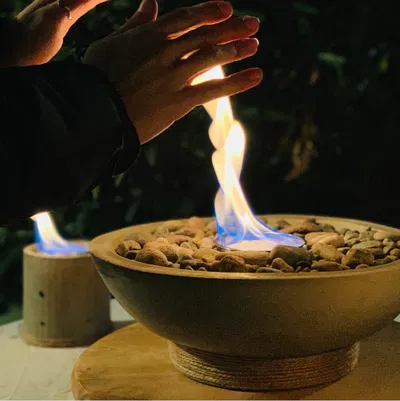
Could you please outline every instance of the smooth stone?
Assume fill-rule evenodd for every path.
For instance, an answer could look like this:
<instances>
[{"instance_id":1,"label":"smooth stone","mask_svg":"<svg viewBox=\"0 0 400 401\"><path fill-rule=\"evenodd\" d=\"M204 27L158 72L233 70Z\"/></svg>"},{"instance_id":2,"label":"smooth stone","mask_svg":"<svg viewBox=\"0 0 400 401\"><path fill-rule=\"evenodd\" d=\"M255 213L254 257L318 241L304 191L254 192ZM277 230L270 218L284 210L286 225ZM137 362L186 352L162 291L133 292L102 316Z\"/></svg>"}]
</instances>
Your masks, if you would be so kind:
<instances>
[{"instance_id":1,"label":"smooth stone","mask_svg":"<svg viewBox=\"0 0 400 401\"><path fill-rule=\"evenodd\" d=\"M161 266L167 267L169 266L169 262L167 258L162 252L155 248L148 248L142 250L137 253L135 260L139 262Z\"/></svg>"},{"instance_id":2,"label":"smooth stone","mask_svg":"<svg viewBox=\"0 0 400 401\"><path fill-rule=\"evenodd\" d=\"M339 263L328 261L323 260L323 261L314 262L312 265L312 269L314 269L320 271L328 272L331 271L336 271L347 270L350 268Z\"/></svg>"},{"instance_id":3,"label":"smooth stone","mask_svg":"<svg viewBox=\"0 0 400 401\"><path fill-rule=\"evenodd\" d=\"M280 258L277 258L272 261L271 267L279 270L286 273L294 273L295 271L295 269L284 261L284 260Z\"/></svg>"},{"instance_id":4,"label":"smooth stone","mask_svg":"<svg viewBox=\"0 0 400 401\"><path fill-rule=\"evenodd\" d=\"M312 246L311 251L323 259L333 262L339 263L342 259L344 255L344 254L337 250L333 245L329 245L321 243L317 243Z\"/></svg>"},{"instance_id":5,"label":"smooth stone","mask_svg":"<svg viewBox=\"0 0 400 401\"><path fill-rule=\"evenodd\" d=\"M345 246L345 242L342 236L336 233L328 232L319 232L315 233L310 233L306 234L305 239L308 245L313 245L317 243L322 243L335 246L336 248L343 247Z\"/></svg>"},{"instance_id":6,"label":"smooth stone","mask_svg":"<svg viewBox=\"0 0 400 401\"><path fill-rule=\"evenodd\" d=\"M297 233L302 233L304 234L314 232L318 232L322 230L321 226L318 225L310 221L305 221L303 222L298 223L283 228L281 231L282 232L290 234Z\"/></svg>"},{"instance_id":7,"label":"smooth stone","mask_svg":"<svg viewBox=\"0 0 400 401\"><path fill-rule=\"evenodd\" d=\"M299 248L281 245L277 245L272 249L270 257L272 261L277 258L281 258L288 264L292 266L296 265L296 263L304 261L309 263L311 257L308 251L302 248Z\"/></svg>"},{"instance_id":8,"label":"smooth stone","mask_svg":"<svg viewBox=\"0 0 400 401\"><path fill-rule=\"evenodd\" d=\"M386 238L387 238L389 234L388 232L379 230L380 231L377 231L374 235L374 240L382 241Z\"/></svg>"},{"instance_id":9,"label":"smooth stone","mask_svg":"<svg viewBox=\"0 0 400 401\"><path fill-rule=\"evenodd\" d=\"M360 249L351 249L347 254L343 256L342 260L342 264L351 267L355 267L361 264L373 265L374 261L374 257L371 253L366 250Z\"/></svg>"},{"instance_id":10,"label":"smooth stone","mask_svg":"<svg viewBox=\"0 0 400 401\"><path fill-rule=\"evenodd\" d=\"M378 248L382 246L382 243L379 241L374 240L376 241L367 241L356 244L351 248L356 249L363 249L374 248Z\"/></svg>"}]
</instances>

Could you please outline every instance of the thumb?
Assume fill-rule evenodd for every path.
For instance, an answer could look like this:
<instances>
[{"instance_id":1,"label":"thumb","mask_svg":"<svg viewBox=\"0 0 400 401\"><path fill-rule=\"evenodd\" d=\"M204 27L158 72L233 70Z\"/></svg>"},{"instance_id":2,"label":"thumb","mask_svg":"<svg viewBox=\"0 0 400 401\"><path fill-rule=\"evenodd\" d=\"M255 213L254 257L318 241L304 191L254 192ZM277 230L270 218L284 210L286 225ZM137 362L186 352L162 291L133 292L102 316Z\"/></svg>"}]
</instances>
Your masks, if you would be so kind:
<instances>
[{"instance_id":1,"label":"thumb","mask_svg":"<svg viewBox=\"0 0 400 401\"><path fill-rule=\"evenodd\" d=\"M158 13L158 5L157 0L142 0L141 4L135 14L122 26L115 33L122 33L130 29L137 27L146 23L151 22L157 19Z\"/></svg>"}]
</instances>

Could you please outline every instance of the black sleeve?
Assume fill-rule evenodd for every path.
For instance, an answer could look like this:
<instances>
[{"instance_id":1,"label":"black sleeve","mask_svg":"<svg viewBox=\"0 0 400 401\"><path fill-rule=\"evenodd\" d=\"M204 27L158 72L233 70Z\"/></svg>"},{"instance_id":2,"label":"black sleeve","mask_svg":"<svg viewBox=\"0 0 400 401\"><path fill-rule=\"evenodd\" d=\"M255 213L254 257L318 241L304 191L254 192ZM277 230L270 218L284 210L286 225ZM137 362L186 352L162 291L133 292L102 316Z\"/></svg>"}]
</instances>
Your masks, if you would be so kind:
<instances>
[{"instance_id":1,"label":"black sleeve","mask_svg":"<svg viewBox=\"0 0 400 401\"><path fill-rule=\"evenodd\" d=\"M27 218L38 212L69 204L77 200L80 195L93 188L104 178L125 171L137 158L141 146L134 127L128 117L121 99L102 73L93 68L83 64L70 62L56 62L40 66L0 69L0 225L7 224L19 219Z\"/></svg>"}]
</instances>

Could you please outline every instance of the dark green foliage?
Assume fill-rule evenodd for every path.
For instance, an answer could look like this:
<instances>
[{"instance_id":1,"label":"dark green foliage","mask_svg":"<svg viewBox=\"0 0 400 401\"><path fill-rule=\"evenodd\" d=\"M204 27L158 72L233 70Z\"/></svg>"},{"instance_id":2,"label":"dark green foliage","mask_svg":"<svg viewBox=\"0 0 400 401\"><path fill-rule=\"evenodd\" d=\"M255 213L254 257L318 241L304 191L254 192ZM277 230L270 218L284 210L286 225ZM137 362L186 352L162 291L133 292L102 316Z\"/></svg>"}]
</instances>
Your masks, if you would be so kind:
<instances>
[{"instance_id":1,"label":"dark green foliage","mask_svg":"<svg viewBox=\"0 0 400 401\"><path fill-rule=\"evenodd\" d=\"M326 1L234 0L233 4L239 14L256 14L262 21L259 53L255 58L230 66L229 72L248 66L258 65L264 69L265 79L261 87L233 98L235 113L246 129L248 136L246 160L241 182L256 213L296 212L350 216L400 226L397 195L399 172L395 160L399 153L400 136L399 111L399 32L393 1ZM205 112L200 108L177 123L159 138L144 147L136 166L126 174L103 184L79 203L56 213L56 220L61 231L67 237L92 237L103 232L138 223L194 215L211 215L217 186L211 163L212 146L207 134L210 121ZM112 0L86 16L73 28L58 58L79 58L89 43L106 34L125 20L137 7L138 1ZM32 224L28 221L9 228L0 228L0 310L12 301L20 301L21 277L21 247L32 240ZM21 8L26 1L2 0L2 10L8 15ZM195 1L160 0L161 13Z\"/></svg>"}]
</instances>

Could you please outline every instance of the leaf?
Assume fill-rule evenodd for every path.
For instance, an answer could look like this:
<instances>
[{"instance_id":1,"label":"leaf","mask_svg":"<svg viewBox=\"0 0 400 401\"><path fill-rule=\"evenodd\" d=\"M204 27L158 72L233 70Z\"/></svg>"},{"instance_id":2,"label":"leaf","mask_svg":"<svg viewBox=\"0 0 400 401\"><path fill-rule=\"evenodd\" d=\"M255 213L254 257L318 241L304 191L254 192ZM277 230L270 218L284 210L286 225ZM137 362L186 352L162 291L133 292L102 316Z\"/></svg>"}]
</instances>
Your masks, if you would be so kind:
<instances>
[{"instance_id":1,"label":"leaf","mask_svg":"<svg viewBox=\"0 0 400 401\"><path fill-rule=\"evenodd\" d=\"M132 205L130 206L125 214L124 218L125 222L129 224L132 223L140 204L140 200L136 200L138 201L134 201Z\"/></svg>"},{"instance_id":2,"label":"leaf","mask_svg":"<svg viewBox=\"0 0 400 401\"><path fill-rule=\"evenodd\" d=\"M8 229L6 228L0 227L0 246L4 245L6 241L8 234Z\"/></svg>"},{"instance_id":3,"label":"leaf","mask_svg":"<svg viewBox=\"0 0 400 401\"><path fill-rule=\"evenodd\" d=\"M298 26L299 33L302 35L308 34L310 31L310 24L308 20L306 18L300 17L297 22Z\"/></svg>"},{"instance_id":4,"label":"leaf","mask_svg":"<svg viewBox=\"0 0 400 401\"><path fill-rule=\"evenodd\" d=\"M247 107L240 110L240 112L238 114L240 113L240 118L243 119L252 119L256 120L260 118L260 109L255 107Z\"/></svg>"},{"instance_id":5,"label":"leaf","mask_svg":"<svg viewBox=\"0 0 400 401\"><path fill-rule=\"evenodd\" d=\"M99 199L100 191L101 191L101 187L100 185L96 187L92 190L93 200L95 200L95 201Z\"/></svg>"},{"instance_id":6,"label":"leaf","mask_svg":"<svg viewBox=\"0 0 400 401\"><path fill-rule=\"evenodd\" d=\"M209 156L201 149L196 149L194 152L194 156L196 156L198 158L203 159L207 157L205 156Z\"/></svg>"},{"instance_id":7,"label":"leaf","mask_svg":"<svg viewBox=\"0 0 400 401\"><path fill-rule=\"evenodd\" d=\"M263 114L263 119L265 119L269 121L278 122L290 122L293 120L293 116L289 114L276 110L266 110Z\"/></svg>"},{"instance_id":8,"label":"leaf","mask_svg":"<svg viewBox=\"0 0 400 401\"><path fill-rule=\"evenodd\" d=\"M120 174L115 177L114 178L114 184L115 188L119 188L126 175L126 172L124 172Z\"/></svg>"},{"instance_id":9,"label":"leaf","mask_svg":"<svg viewBox=\"0 0 400 401\"><path fill-rule=\"evenodd\" d=\"M130 192L134 198L138 198L143 194L143 190L139 188L132 188L131 187Z\"/></svg>"},{"instance_id":10,"label":"leaf","mask_svg":"<svg viewBox=\"0 0 400 401\"><path fill-rule=\"evenodd\" d=\"M5 256L1 258L2 261L0 265L0 278L8 271L21 256L21 248L16 246L13 247L15 248L10 248Z\"/></svg>"},{"instance_id":11,"label":"leaf","mask_svg":"<svg viewBox=\"0 0 400 401\"><path fill-rule=\"evenodd\" d=\"M22 309L21 305L14 303L10 305L6 311L6 313L2 315L0 315L0 326L17 320L21 319L22 315Z\"/></svg>"},{"instance_id":12,"label":"leaf","mask_svg":"<svg viewBox=\"0 0 400 401\"><path fill-rule=\"evenodd\" d=\"M74 48L70 48L70 47L65 46L61 48L61 49L54 58L55 61L62 61L67 59L74 58L76 53Z\"/></svg>"},{"instance_id":13,"label":"leaf","mask_svg":"<svg viewBox=\"0 0 400 401\"><path fill-rule=\"evenodd\" d=\"M328 64L330 64L335 67L341 66L342 65L346 63L346 58L342 56L333 53L325 52L321 52L317 54L317 59Z\"/></svg>"},{"instance_id":14,"label":"leaf","mask_svg":"<svg viewBox=\"0 0 400 401\"><path fill-rule=\"evenodd\" d=\"M389 66L389 63L388 56L385 56L381 58L379 62L379 71L380 73L384 73L388 70Z\"/></svg>"},{"instance_id":15,"label":"leaf","mask_svg":"<svg viewBox=\"0 0 400 401\"><path fill-rule=\"evenodd\" d=\"M367 86L368 88L369 80L366 79L362 81L357 85L357 90L361 93L362 93L366 90Z\"/></svg>"},{"instance_id":16,"label":"leaf","mask_svg":"<svg viewBox=\"0 0 400 401\"><path fill-rule=\"evenodd\" d=\"M144 152L144 154L148 163L151 167L154 167L156 164L157 158L157 154L158 152L156 147L154 146L152 146L147 148L146 152Z\"/></svg>"},{"instance_id":17,"label":"leaf","mask_svg":"<svg viewBox=\"0 0 400 401\"><path fill-rule=\"evenodd\" d=\"M319 14L319 10L314 7L307 4L295 2L292 3L292 4L296 11L302 12L311 15L315 15Z\"/></svg>"}]
</instances>

